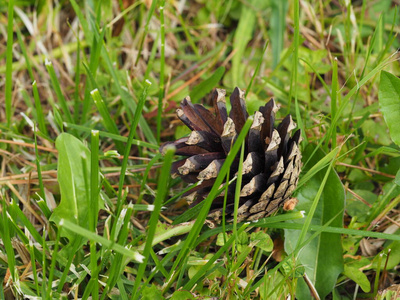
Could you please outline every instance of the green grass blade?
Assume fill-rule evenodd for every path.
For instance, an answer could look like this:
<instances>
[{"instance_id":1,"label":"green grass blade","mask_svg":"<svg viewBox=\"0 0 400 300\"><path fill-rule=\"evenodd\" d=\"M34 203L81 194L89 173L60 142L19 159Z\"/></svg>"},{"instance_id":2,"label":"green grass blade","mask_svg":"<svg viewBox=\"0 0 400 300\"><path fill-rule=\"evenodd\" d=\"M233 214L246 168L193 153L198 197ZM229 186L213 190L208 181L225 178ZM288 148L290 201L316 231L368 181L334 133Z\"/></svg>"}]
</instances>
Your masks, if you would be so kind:
<instances>
[{"instance_id":1,"label":"green grass blade","mask_svg":"<svg viewBox=\"0 0 400 300\"><path fill-rule=\"evenodd\" d=\"M34 279L34 281L36 293L40 298L41 295L41 291L39 285L39 280L36 267L36 262L37 260L35 254L33 243L34 242L30 241L29 244L28 248L32 264L31 263L32 272Z\"/></svg>"},{"instance_id":2,"label":"green grass blade","mask_svg":"<svg viewBox=\"0 0 400 300\"><path fill-rule=\"evenodd\" d=\"M194 42L190 33L185 23L185 21L181 14L176 15L179 19L180 24L182 27L184 33L190 46L195 54L197 58L200 58L201 56L198 48Z\"/></svg>"},{"instance_id":3,"label":"green grass blade","mask_svg":"<svg viewBox=\"0 0 400 300\"><path fill-rule=\"evenodd\" d=\"M272 0L270 3L272 9L270 22L271 26L270 32L272 48L272 57L273 55L272 68L274 69L277 67L283 47L284 41L284 34L286 26L286 12L288 8L288 2L290 1L284 0ZM294 3L295 7L298 0L295 0ZM299 24L294 21L295 25ZM296 8L293 9L296 11Z\"/></svg>"},{"instance_id":4,"label":"green grass blade","mask_svg":"<svg viewBox=\"0 0 400 300\"><path fill-rule=\"evenodd\" d=\"M74 90L74 94L73 115L74 123L78 123L79 121L79 113L81 105L80 96L80 90L81 70L81 49L79 35L79 29L78 27L77 40L77 45L76 62L75 73L75 77L74 84L75 82Z\"/></svg>"},{"instance_id":5,"label":"green grass blade","mask_svg":"<svg viewBox=\"0 0 400 300\"><path fill-rule=\"evenodd\" d=\"M196 103L210 92L211 92L214 87L216 87L223 76L225 72L225 68L221 66L220 65L213 73L210 77L199 84L195 87L194 87L190 93L191 102Z\"/></svg>"},{"instance_id":6,"label":"green grass blade","mask_svg":"<svg viewBox=\"0 0 400 300\"><path fill-rule=\"evenodd\" d=\"M191 290L191 289L200 279L211 267L215 262L223 253L227 252L229 247L235 242L236 236L232 235L228 240L213 256L205 265L203 265L201 269L192 277L188 283L184 285L183 290ZM237 232L238 235L243 232L247 227L250 223L246 223L241 226L241 227Z\"/></svg>"},{"instance_id":7,"label":"green grass blade","mask_svg":"<svg viewBox=\"0 0 400 300\"><path fill-rule=\"evenodd\" d=\"M36 241L38 243L43 243L42 237L38 232L37 230L25 215L18 205L13 199L10 204L9 208L13 215L17 216L19 221L23 224L24 227L31 235Z\"/></svg>"},{"instance_id":8,"label":"green grass blade","mask_svg":"<svg viewBox=\"0 0 400 300\"><path fill-rule=\"evenodd\" d=\"M103 237L96 234L84 228L69 221L61 218L58 222L59 226L71 231L78 235L90 240L93 240L98 243L106 247L131 259L137 262L143 262L143 256L137 252L128 249L123 246Z\"/></svg>"},{"instance_id":9,"label":"green grass blade","mask_svg":"<svg viewBox=\"0 0 400 300\"><path fill-rule=\"evenodd\" d=\"M332 131L335 130L339 120L344 110L350 102L351 98L355 93L359 91L362 86L380 72L387 65L392 62L393 58L391 56L377 66L363 78L350 90L346 96L344 96L340 104L336 114L332 121L327 133L324 138L324 140L328 137L332 136Z\"/></svg>"},{"instance_id":10,"label":"green grass blade","mask_svg":"<svg viewBox=\"0 0 400 300\"><path fill-rule=\"evenodd\" d=\"M88 213L89 221L89 230L95 232L97 227L98 215L99 207L98 209L99 199L99 136L99 132L94 130L93 129L91 139L91 161L90 184L90 196L89 215ZM90 242L90 258L91 280L97 283L98 278L97 275L97 253L96 244L92 239ZM98 284L94 284L94 288L92 292L92 299L97 300L99 295Z\"/></svg>"},{"instance_id":11,"label":"green grass blade","mask_svg":"<svg viewBox=\"0 0 400 300\"><path fill-rule=\"evenodd\" d=\"M122 199L123 183L124 185L125 174L127 167L129 155L134 136L136 133L136 128L142 115L142 110L144 106L149 88L151 84L150 81L146 81L146 84L144 88L137 107L135 112L134 119L132 123L127 141L127 144L125 149L124 158L121 167L121 174L119 182L118 195L117 202L116 215L119 215L123 204ZM111 236L113 240L114 238L115 230L114 227Z\"/></svg>"},{"instance_id":12,"label":"green grass blade","mask_svg":"<svg viewBox=\"0 0 400 300\"><path fill-rule=\"evenodd\" d=\"M96 30L92 43L90 59L89 64L89 68L85 63L83 64L89 77L91 85L87 84L85 87L85 91L82 108L82 116L81 125L87 120L87 116L90 110L92 103L89 95L91 90L97 89L100 90L96 82L96 76L98 73L101 51L103 47L103 43L105 32L103 29L100 36ZM102 95L103 99L106 98Z\"/></svg>"},{"instance_id":13,"label":"green grass blade","mask_svg":"<svg viewBox=\"0 0 400 300\"><path fill-rule=\"evenodd\" d=\"M124 263L124 258L121 254L117 253L113 258L111 267L109 272L110 274L105 286L103 294L101 299L105 299L105 297L110 290L116 285L121 278L121 273L125 266ZM118 218L118 222L119 226L117 234L119 234L118 240L118 244L123 245L121 244L126 244L128 236L130 233L129 229L130 219L132 215L133 211L133 205L129 204L126 208L122 210L121 214L119 214ZM93 281L93 285L97 285L96 281Z\"/></svg>"},{"instance_id":14,"label":"green grass blade","mask_svg":"<svg viewBox=\"0 0 400 300\"><path fill-rule=\"evenodd\" d=\"M238 167L236 183L235 189L234 206L234 217L232 234L235 236L235 240L237 243L238 238L237 225L237 217L239 205L240 197L240 193L242 188L243 166L244 157L245 145L245 141L243 141L242 144L240 152L239 163L239 167ZM236 243L234 242L232 246L232 257L234 257L235 253L235 247Z\"/></svg>"},{"instance_id":15,"label":"green grass blade","mask_svg":"<svg viewBox=\"0 0 400 300\"><path fill-rule=\"evenodd\" d=\"M119 131L117 126L114 120L112 119L106 104L103 99L99 92L100 91L96 87L96 89L91 91L90 93L95 104L99 112L102 117L103 124L107 131L116 135L119 135ZM119 141L115 141L118 151L124 151L125 148L123 144Z\"/></svg>"},{"instance_id":16,"label":"green grass blade","mask_svg":"<svg viewBox=\"0 0 400 300\"><path fill-rule=\"evenodd\" d=\"M18 27L16 31L20 47L25 60L28 73L32 82L32 87L35 105L36 114L35 116L38 123L39 130L46 136L48 136L48 132L45 124L45 120L42 109L42 105L40 99L36 81L34 77L32 67L30 61L28 57L27 51L24 41L23 43L22 35Z\"/></svg>"},{"instance_id":17,"label":"green grass blade","mask_svg":"<svg viewBox=\"0 0 400 300\"><path fill-rule=\"evenodd\" d=\"M73 123L73 119L69 109L68 104L62 92L60 83L57 77L52 63L50 60L46 60L45 65L50 77L52 85L57 96L58 102L59 100L60 105L65 117L65 120L70 123Z\"/></svg>"},{"instance_id":18,"label":"green grass blade","mask_svg":"<svg viewBox=\"0 0 400 300\"><path fill-rule=\"evenodd\" d=\"M135 115L137 107L137 105L130 94L121 86L119 78L116 73L114 64L113 64L105 47L102 47L101 53L106 65L107 70L113 79L113 83L118 93L121 97L122 102L127 109L129 120L133 122L132 115ZM159 144L147 122L145 118L141 115L139 120L139 124L142 131L147 140L151 143L155 144ZM145 80L144 89L146 89L147 82Z\"/></svg>"},{"instance_id":19,"label":"green grass blade","mask_svg":"<svg viewBox=\"0 0 400 300\"><path fill-rule=\"evenodd\" d=\"M165 23L164 16L165 0L161 0L160 3L160 31L161 43L160 50L161 58L160 56L161 64L160 69L159 90L159 94L157 112L157 142L160 143L161 127L161 116L163 109L163 102L165 93L164 86L165 59ZM157 1L152 1L155 2Z\"/></svg>"},{"instance_id":20,"label":"green grass blade","mask_svg":"<svg viewBox=\"0 0 400 300\"><path fill-rule=\"evenodd\" d=\"M46 251L42 251L42 258L41 256L42 262L42 292L41 290L42 295L47 295L46 283L47 281L46 273L47 265ZM42 249L46 249L46 236L47 232L45 228L44 228L42 236L42 241L43 241L42 245Z\"/></svg>"},{"instance_id":21,"label":"green grass blade","mask_svg":"<svg viewBox=\"0 0 400 300\"><path fill-rule=\"evenodd\" d=\"M52 213L47 205L47 204L43 198L39 195L38 194L39 199L37 200L36 201L37 206L38 205L42 212L44 216L48 219L50 219Z\"/></svg>"},{"instance_id":22,"label":"green grass blade","mask_svg":"<svg viewBox=\"0 0 400 300\"><path fill-rule=\"evenodd\" d=\"M195 206L191 208L190 208L180 215L176 217L172 224L175 225L181 223L186 222L195 218L201 210L204 205L204 201L201 201L200 203ZM199 183L197 182L186 189L185 191L188 191L192 189L198 185ZM227 186L230 182L224 186L219 189L217 193L219 194L220 193L227 188ZM233 178L231 182L233 182L237 178Z\"/></svg>"},{"instance_id":23,"label":"green grass blade","mask_svg":"<svg viewBox=\"0 0 400 300\"><path fill-rule=\"evenodd\" d=\"M250 91L254 80L257 75L258 75L259 71L260 68L263 61L264 56L269 44L269 41L267 41L263 49L262 54L259 60L258 61L256 68L254 72L248 85L245 93L245 97L247 96Z\"/></svg>"},{"instance_id":24,"label":"green grass blade","mask_svg":"<svg viewBox=\"0 0 400 300\"><path fill-rule=\"evenodd\" d=\"M337 154L337 149L335 149L330 152L322 159L309 170L305 175L301 177L298 184L297 189L303 185L304 184L319 171L327 166L334 158ZM318 149L318 145L314 150L315 153ZM314 152L309 158L309 159L313 156Z\"/></svg>"},{"instance_id":25,"label":"green grass blade","mask_svg":"<svg viewBox=\"0 0 400 300\"><path fill-rule=\"evenodd\" d=\"M37 139L36 130L35 130L34 129L35 147L36 169L37 169L39 184L40 192L40 196L42 199L46 199L44 188L43 180L41 171L41 167L39 158L39 154L37 144ZM35 128L36 129L36 126Z\"/></svg>"},{"instance_id":26,"label":"green grass blade","mask_svg":"<svg viewBox=\"0 0 400 300\"><path fill-rule=\"evenodd\" d=\"M11 243L11 236L13 236L13 231L10 230L9 219L6 201L7 200L3 199L1 200L2 204L2 229L1 233L2 233L1 239L2 239L7 256L7 260L8 268L10 272L12 280L14 281L18 280L16 270L16 264L15 255L13 247Z\"/></svg>"},{"instance_id":27,"label":"green grass blade","mask_svg":"<svg viewBox=\"0 0 400 300\"><path fill-rule=\"evenodd\" d=\"M327 169L324 177L320 187L314 200L309 212L308 213L301 233L298 239L297 245L296 248L301 244L302 244L308 231L311 224L312 219L316 210L317 206L321 196L329 175L335 161L336 156L341 148L337 148L331 152L333 152L333 157Z\"/></svg>"},{"instance_id":28,"label":"green grass blade","mask_svg":"<svg viewBox=\"0 0 400 300\"><path fill-rule=\"evenodd\" d=\"M155 1L157 0L153 0L151 5L150 9L149 9L147 17L144 31L139 45L138 53L140 54L142 51L144 41L147 34L149 30L149 26L150 22L155 10L157 3L161 0ZM135 65L136 67L138 63L141 56L139 55L138 54L135 63Z\"/></svg>"},{"instance_id":29,"label":"green grass blade","mask_svg":"<svg viewBox=\"0 0 400 300\"><path fill-rule=\"evenodd\" d=\"M336 114L337 108L337 102L338 82L338 75L337 58L335 57L332 62L332 75L331 96L331 113L332 119L334 119ZM332 131L332 136L331 147L332 149L336 148L336 130L335 127Z\"/></svg>"},{"instance_id":30,"label":"green grass blade","mask_svg":"<svg viewBox=\"0 0 400 300\"><path fill-rule=\"evenodd\" d=\"M296 119L298 127L301 131L302 136L305 141L307 141L307 138L305 129L300 111L300 107L298 101L298 75L299 57L300 37L299 39L300 34L299 7L299 0L294 0L294 37L293 70L293 76L291 84L291 90L289 96L288 109L288 113L290 112L291 102L292 101L290 96L292 91L292 85L294 89L295 110L296 112Z\"/></svg>"},{"instance_id":31,"label":"green grass blade","mask_svg":"<svg viewBox=\"0 0 400 300\"><path fill-rule=\"evenodd\" d=\"M128 139L129 138L103 131L99 131L99 135L102 137L106 137L109 138L123 142L127 142ZM147 143L140 140L133 139L132 141L132 145L135 145L141 147L145 147L151 149L159 150L159 145ZM69 127L76 130L83 132L90 133L92 129L92 128L87 127L71 123L70 123L65 122L64 125L65 127Z\"/></svg>"},{"instance_id":32,"label":"green grass blade","mask_svg":"<svg viewBox=\"0 0 400 300\"><path fill-rule=\"evenodd\" d=\"M33 81L32 86L33 93L35 105L36 113L36 117L38 122L38 126L41 133L45 135L47 138L48 134L47 127L46 128L44 113L43 115L42 105L40 99L36 81Z\"/></svg>"},{"instance_id":33,"label":"green grass blade","mask_svg":"<svg viewBox=\"0 0 400 300\"><path fill-rule=\"evenodd\" d=\"M12 88L13 84L12 75L13 48L13 40L14 32L13 28L14 14L14 0L8 0L8 13L7 34L6 57L6 63L5 86L5 99L6 113L7 125L9 128L11 124L12 114Z\"/></svg>"},{"instance_id":34,"label":"green grass blade","mask_svg":"<svg viewBox=\"0 0 400 300\"><path fill-rule=\"evenodd\" d=\"M236 30L234 35L233 48L236 53L232 59L231 76L231 85L235 87L236 86L244 86L243 75L244 75L244 71L243 67L244 65L242 61L246 47L251 38L256 22L256 15L253 6L249 6L242 4L240 14L239 23ZM255 0L250 2L256 2Z\"/></svg>"},{"instance_id":35,"label":"green grass blade","mask_svg":"<svg viewBox=\"0 0 400 300\"><path fill-rule=\"evenodd\" d=\"M91 41L94 33L91 30L87 20L83 14L81 9L75 0L71 0L70 2L75 12L78 17L80 24L82 27L86 37L86 40Z\"/></svg>"},{"instance_id":36,"label":"green grass blade","mask_svg":"<svg viewBox=\"0 0 400 300\"><path fill-rule=\"evenodd\" d=\"M159 216L162 204L167 195L169 182L170 178L170 171L172 163L173 156L176 149L170 148L166 150L163 168L162 168L158 183L158 188L156 197L154 201L154 210L151 215L148 226L148 230L147 234L146 243L143 253L144 258L143 262L139 266L133 290L133 294L132 299L137 299L139 296L139 287L145 271L152 247L153 240L157 226Z\"/></svg>"},{"instance_id":37,"label":"green grass blade","mask_svg":"<svg viewBox=\"0 0 400 300\"><path fill-rule=\"evenodd\" d=\"M53 279L55 270L57 257L61 234L62 228L60 228L57 232L56 238L53 251L52 252L51 259L51 263L49 267L48 283L47 290L46 299L51 299Z\"/></svg>"},{"instance_id":38,"label":"green grass blade","mask_svg":"<svg viewBox=\"0 0 400 300\"><path fill-rule=\"evenodd\" d=\"M400 241L400 236L398 235L384 233L364 230L343 228L334 227L317 225L310 225L309 229L310 231L321 232L333 233L345 235L352 235L361 237L365 237L381 239L393 241ZM259 226L262 227L272 228L287 229L291 229L302 230L304 225L302 224L293 223L285 222L280 222L282 223L276 222L278 223L273 223L266 225Z\"/></svg>"},{"instance_id":39,"label":"green grass blade","mask_svg":"<svg viewBox=\"0 0 400 300\"><path fill-rule=\"evenodd\" d=\"M249 226L255 228L259 227L261 228L273 226L272 224L288 224L284 221L289 221L304 218L304 212L296 212L292 213L288 213L280 215L269 217L252 222ZM226 232L232 230L233 226L234 225L230 224L223 227L223 226L212 229L205 232L197 238L196 242L196 246L212 236L216 235L222 232Z\"/></svg>"}]
</instances>

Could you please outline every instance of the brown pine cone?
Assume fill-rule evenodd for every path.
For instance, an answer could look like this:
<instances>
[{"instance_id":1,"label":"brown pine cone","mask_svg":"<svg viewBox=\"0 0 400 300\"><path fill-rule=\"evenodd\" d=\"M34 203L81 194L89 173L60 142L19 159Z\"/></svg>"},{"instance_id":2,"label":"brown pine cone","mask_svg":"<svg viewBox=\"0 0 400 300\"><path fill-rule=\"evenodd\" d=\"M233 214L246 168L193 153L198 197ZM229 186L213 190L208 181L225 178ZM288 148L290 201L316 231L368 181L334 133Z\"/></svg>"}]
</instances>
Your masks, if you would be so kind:
<instances>
[{"instance_id":1,"label":"brown pine cone","mask_svg":"<svg viewBox=\"0 0 400 300\"><path fill-rule=\"evenodd\" d=\"M300 137L300 129L290 138L291 132L296 126L290 115L286 116L278 126L274 129L275 113L279 108L272 98L266 105L261 107L255 112L253 123L246 138L245 159L243 163L243 173L238 214L238 222L246 220L256 220L271 215L289 199L296 187L301 169L301 155L299 147ZM189 202L193 206L204 200L211 188L237 136L242 129L248 116L245 103L244 92L236 87L230 98L232 108L228 116L226 107L225 90L217 89L213 92L214 113L199 104L192 104L188 96L183 100L177 114L181 121L192 130L190 136L179 139L174 142L167 142L160 147L161 152L165 146L173 144L176 148L176 154L188 157L174 163L171 171L174 176L180 176L186 183L202 182L185 196ZM228 188L226 211L227 219L232 219L234 207L235 180ZM222 216L224 196L220 195L213 202L209 216L217 220ZM239 160L239 154L231 166L229 179L237 175Z\"/></svg>"}]
</instances>

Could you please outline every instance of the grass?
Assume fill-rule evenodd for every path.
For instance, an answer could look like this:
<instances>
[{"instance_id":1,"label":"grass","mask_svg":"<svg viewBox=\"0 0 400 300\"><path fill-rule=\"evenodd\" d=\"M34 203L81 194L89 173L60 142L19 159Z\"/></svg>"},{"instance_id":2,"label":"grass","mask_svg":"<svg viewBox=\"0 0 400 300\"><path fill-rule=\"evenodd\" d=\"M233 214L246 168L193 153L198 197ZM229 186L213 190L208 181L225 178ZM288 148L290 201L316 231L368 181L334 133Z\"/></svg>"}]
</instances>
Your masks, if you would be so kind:
<instances>
[{"instance_id":1,"label":"grass","mask_svg":"<svg viewBox=\"0 0 400 300\"><path fill-rule=\"evenodd\" d=\"M398 56L400 22L396 1L351 1L345 2L309 1L152 1L62 1L58 3L13 0L0 4L0 73L4 75L0 81L0 216L0 299L254 299L286 299L288 295L301 299L354 299L358 298L395 299L399 283L400 243L399 227L400 171L400 88ZM282 106L278 120L290 112L302 132L303 169L294 195L299 202L292 212L280 210L275 216L248 223L212 223L207 218L213 199L232 181L241 181L241 175L229 178L229 168L236 156L244 160L243 140L253 121L250 117L238 137L206 199L191 209L181 196L195 187L170 176L171 163L177 158L173 148L159 154L159 144L185 136L189 132L177 119L175 110L188 94L195 103L211 106L209 94L213 88L225 88L230 95L236 85L246 90L246 102L250 115L272 97ZM239 195L237 191L234 201L236 221Z\"/></svg>"}]
</instances>

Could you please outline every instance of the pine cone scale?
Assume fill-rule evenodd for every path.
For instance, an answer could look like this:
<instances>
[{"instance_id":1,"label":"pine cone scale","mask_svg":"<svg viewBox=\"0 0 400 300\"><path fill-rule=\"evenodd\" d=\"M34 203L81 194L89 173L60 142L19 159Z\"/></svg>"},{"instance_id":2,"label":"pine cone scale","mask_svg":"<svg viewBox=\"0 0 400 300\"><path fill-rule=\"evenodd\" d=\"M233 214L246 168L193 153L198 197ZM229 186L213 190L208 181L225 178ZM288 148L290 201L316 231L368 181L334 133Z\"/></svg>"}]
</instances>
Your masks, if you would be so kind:
<instances>
[{"instance_id":1,"label":"pine cone scale","mask_svg":"<svg viewBox=\"0 0 400 300\"><path fill-rule=\"evenodd\" d=\"M237 132L241 131L248 117L248 112L247 114L244 98L244 92L239 89L240 88L235 88L230 98L232 108L230 113L229 116L233 121L236 127Z\"/></svg>"},{"instance_id":2,"label":"pine cone scale","mask_svg":"<svg viewBox=\"0 0 400 300\"><path fill-rule=\"evenodd\" d=\"M219 126L217 125L218 130L219 128L219 133L222 134L223 128L224 125L227 120L228 114L227 116L226 101L225 99L226 91L221 89L216 89L214 92L213 96L213 100L214 110L216 114L216 119Z\"/></svg>"}]
</instances>

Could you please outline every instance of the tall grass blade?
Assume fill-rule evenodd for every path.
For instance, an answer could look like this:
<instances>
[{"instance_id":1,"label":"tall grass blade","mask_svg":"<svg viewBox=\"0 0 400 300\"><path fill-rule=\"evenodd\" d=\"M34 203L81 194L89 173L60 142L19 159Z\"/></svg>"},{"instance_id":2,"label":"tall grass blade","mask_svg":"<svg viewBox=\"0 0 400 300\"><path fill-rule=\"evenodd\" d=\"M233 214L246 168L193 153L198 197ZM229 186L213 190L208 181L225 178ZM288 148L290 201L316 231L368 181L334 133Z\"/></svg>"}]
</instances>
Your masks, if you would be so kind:
<instances>
[{"instance_id":1,"label":"tall grass blade","mask_svg":"<svg viewBox=\"0 0 400 300\"><path fill-rule=\"evenodd\" d=\"M99 206L99 140L99 132L94 130L93 129L91 137L91 160L90 183L90 192L89 219L89 230L95 232L97 227ZM97 284L94 284L94 289L92 293L92 299L97 300L99 293L97 281L98 279L96 269L98 268L97 263L97 252L96 245L95 241L91 240L90 243L90 267L92 272L91 279Z\"/></svg>"},{"instance_id":2,"label":"tall grass blade","mask_svg":"<svg viewBox=\"0 0 400 300\"><path fill-rule=\"evenodd\" d=\"M116 135L105 131L99 131L99 135L102 137L109 138L119 141L123 142L127 142L128 138L120 135ZM155 144L152 144L135 139L132 139L132 145L135 145L141 147L145 147L151 149L159 149L159 146ZM87 127L71 123L64 123L64 126L83 132L90 133L92 129L92 128Z\"/></svg>"},{"instance_id":3,"label":"tall grass blade","mask_svg":"<svg viewBox=\"0 0 400 300\"><path fill-rule=\"evenodd\" d=\"M2 206L2 231L0 231L2 234L1 239L2 239L7 256L7 266L10 272L11 278L14 282L18 280L18 274L16 271L16 262L14 250L11 241L11 236L13 236L14 231L10 229L8 213L6 201L7 200L3 199L1 200Z\"/></svg>"},{"instance_id":4,"label":"tall grass blade","mask_svg":"<svg viewBox=\"0 0 400 300\"><path fill-rule=\"evenodd\" d=\"M165 93L164 86L165 59L165 22L164 18L165 0L161 0L160 3L160 31L161 42L160 51L160 58L161 64L160 69L159 90L159 94L157 112L157 142L160 143L161 127L161 116L163 109L163 102ZM155 2L157 1L152 1Z\"/></svg>"},{"instance_id":5,"label":"tall grass blade","mask_svg":"<svg viewBox=\"0 0 400 300\"><path fill-rule=\"evenodd\" d=\"M152 247L153 240L157 226L159 215L163 201L164 201L167 195L170 178L170 172L173 156L176 149L170 148L166 150L163 168L162 168L158 183L158 188L156 197L154 201L154 210L151 215L148 226L148 231L146 237L146 244L143 253L144 258L143 262L139 266L133 290L133 294L132 299L137 299L139 296L139 287L145 271Z\"/></svg>"},{"instance_id":6,"label":"tall grass blade","mask_svg":"<svg viewBox=\"0 0 400 300\"><path fill-rule=\"evenodd\" d=\"M122 200L122 196L123 186L125 178L125 174L127 167L129 155L134 136L136 133L136 129L139 122L146 99L149 87L150 87L151 83L150 81L146 81L146 85L145 85L137 107L135 113L131 128L129 134L125 150L124 157L121 167L121 173L119 182L118 193L116 212L117 217L121 211L123 203ZM114 225L111 235L111 239L114 240L115 236L115 231L116 229Z\"/></svg>"},{"instance_id":7,"label":"tall grass blade","mask_svg":"<svg viewBox=\"0 0 400 300\"><path fill-rule=\"evenodd\" d=\"M56 94L62 110L65 117L65 121L72 123L73 123L73 119L67 102L62 92L60 83L57 77L52 63L50 60L46 60L45 65L50 77L52 85Z\"/></svg>"},{"instance_id":8,"label":"tall grass blade","mask_svg":"<svg viewBox=\"0 0 400 300\"><path fill-rule=\"evenodd\" d=\"M8 0L8 12L7 35L6 58L5 95L6 117L7 121L7 125L9 128L11 124L12 112L12 89L13 83L12 78L12 74L13 68L12 70L13 52L12 54L13 48L13 40L14 32L13 28L14 14L14 0Z\"/></svg>"},{"instance_id":9,"label":"tall grass blade","mask_svg":"<svg viewBox=\"0 0 400 300\"><path fill-rule=\"evenodd\" d=\"M102 117L102 119L104 126L107 130L107 131L116 135L119 135L119 131L117 126L114 120L112 119L107 106L99 92L100 91L96 88L96 89L91 91L90 93L93 100L99 112ZM125 148L121 142L119 141L115 141L116 146L119 152L123 152Z\"/></svg>"}]
</instances>

